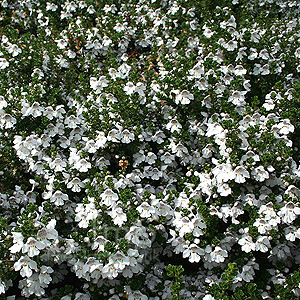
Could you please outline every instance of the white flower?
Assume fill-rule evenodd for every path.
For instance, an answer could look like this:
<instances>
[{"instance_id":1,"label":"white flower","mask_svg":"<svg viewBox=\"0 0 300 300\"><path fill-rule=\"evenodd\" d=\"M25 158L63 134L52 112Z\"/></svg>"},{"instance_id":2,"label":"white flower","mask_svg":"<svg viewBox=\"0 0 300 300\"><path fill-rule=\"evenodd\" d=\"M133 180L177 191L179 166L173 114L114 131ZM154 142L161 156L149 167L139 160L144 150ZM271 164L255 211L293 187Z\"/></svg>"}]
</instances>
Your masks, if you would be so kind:
<instances>
[{"instance_id":1,"label":"white flower","mask_svg":"<svg viewBox=\"0 0 300 300\"><path fill-rule=\"evenodd\" d=\"M98 260L94 258L90 258L88 262L88 264L90 267L90 277L94 279L96 280L94 281L98 281L102 276L103 263L102 263Z\"/></svg>"},{"instance_id":2,"label":"white flower","mask_svg":"<svg viewBox=\"0 0 300 300\"><path fill-rule=\"evenodd\" d=\"M61 147L65 149L69 147L70 145L70 140L64 136L61 136L58 141L59 142Z\"/></svg>"},{"instance_id":3,"label":"white flower","mask_svg":"<svg viewBox=\"0 0 300 300\"><path fill-rule=\"evenodd\" d=\"M212 172L215 176L216 181L220 184L224 182L227 182L235 178L236 176L234 172L230 163L224 163L226 164L221 164L216 166L212 171Z\"/></svg>"},{"instance_id":4,"label":"white flower","mask_svg":"<svg viewBox=\"0 0 300 300\"><path fill-rule=\"evenodd\" d=\"M130 265L130 261L129 257L128 257L121 251L117 251L116 253L112 254L109 260L113 262L115 267L119 270L123 270L125 267L126 266Z\"/></svg>"},{"instance_id":5,"label":"white flower","mask_svg":"<svg viewBox=\"0 0 300 300\"><path fill-rule=\"evenodd\" d=\"M113 129L109 131L107 138L107 140L114 142L118 142L121 138L121 133L120 131L116 129Z\"/></svg>"},{"instance_id":6,"label":"white flower","mask_svg":"<svg viewBox=\"0 0 300 300\"><path fill-rule=\"evenodd\" d=\"M255 243L253 243L252 239L253 238L249 236L245 236L238 241L238 242L242 247L241 246L242 251L246 252L247 253L248 253L255 250Z\"/></svg>"},{"instance_id":7,"label":"white flower","mask_svg":"<svg viewBox=\"0 0 300 300\"><path fill-rule=\"evenodd\" d=\"M140 97L144 97L145 95L144 91L146 90L146 87L144 83L140 82L139 82L136 84L135 91L136 92L138 93Z\"/></svg>"},{"instance_id":8,"label":"white flower","mask_svg":"<svg viewBox=\"0 0 300 300\"><path fill-rule=\"evenodd\" d=\"M27 241L24 245L22 249L22 252L25 253L27 252L29 257L32 257L37 255L41 252L39 251L45 248L45 245L41 242L32 237L29 237Z\"/></svg>"},{"instance_id":9,"label":"white flower","mask_svg":"<svg viewBox=\"0 0 300 300\"><path fill-rule=\"evenodd\" d=\"M162 160L164 164L172 164L175 158L176 157L168 152L165 152L161 157L160 155L161 162Z\"/></svg>"},{"instance_id":10,"label":"white flower","mask_svg":"<svg viewBox=\"0 0 300 300\"><path fill-rule=\"evenodd\" d=\"M270 74L269 66L270 65L266 64L262 66L260 70L261 70L261 75L266 75Z\"/></svg>"},{"instance_id":11,"label":"white flower","mask_svg":"<svg viewBox=\"0 0 300 300\"><path fill-rule=\"evenodd\" d=\"M163 216L168 216L173 215L173 210L170 205L167 204L162 202L157 199L156 200L152 202L152 204L155 208L155 211L158 215Z\"/></svg>"},{"instance_id":12,"label":"white flower","mask_svg":"<svg viewBox=\"0 0 300 300\"><path fill-rule=\"evenodd\" d=\"M155 134L152 138L153 141L159 143L157 144L161 144L163 143L166 136L165 135L163 132L164 131L158 130L157 130Z\"/></svg>"},{"instance_id":13,"label":"white flower","mask_svg":"<svg viewBox=\"0 0 300 300\"><path fill-rule=\"evenodd\" d=\"M219 184L217 190L217 191L220 195L221 196L225 197L231 194L232 190L229 185L230 184L225 183L221 183L223 184Z\"/></svg>"},{"instance_id":14,"label":"white flower","mask_svg":"<svg viewBox=\"0 0 300 300\"><path fill-rule=\"evenodd\" d=\"M289 119L284 119L282 122L277 125L280 130L279 129L279 134L284 134L286 135L290 133L290 132L294 132L294 127L291 123Z\"/></svg>"},{"instance_id":15,"label":"white flower","mask_svg":"<svg viewBox=\"0 0 300 300\"><path fill-rule=\"evenodd\" d=\"M105 157L100 157L100 158L96 160L95 165L96 166L98 166L100 170L103 170L103 167L106 166L110 165L109 159L108 161Z\"/></svg>"},{"instance_id":16,"label":"white flower","mask_svg":"<svg viewBox=\"0 0 300 300\"><path fill-rule=\"evenodd\" d=\"M195 88L196 87L200 90L205 90L207 89L209 85L207 80L204 78L199 79L195 84Z\"/></svg>"},{"instance_id":17,"label":"white flower","mask_svg":"<svg viewBox=\"0 0 300 300\"><path fill-rule=\"evenodd\" d=\"M87 137L83 137L82 140L86 142L84 149L85 150L90 153L96 153L99 147L97 147L96 142L94 140L86 138Z\"/></svg>"},{"instance_id":18,"label":"white flower","mask_svg":"<svg viewBox=\"0 0 300 300\"><path fill-rule=\"evenodd\" d=\"M263 214L265 215L265 219L268 220L272 218L272 217L276 217L276 213L273 208L273 204L272 202L268 202L267 204L261 206L259 210L259 214Z\"/></svg>"},{"instance_id":19,"label":"white flower","mask_svg":"<svg viewBox=\"0 0 300 300\"><path fill-rule=\"evenodd\" d=\"M234 171L235 175L235 182L240 183L244 183L246 180L246 178L250 178L250 175L248 171L242 166L237 166L239 167L236 167Z\"/></svg>"},{"instance_id":20,"label":"white flower","mask_svg":"<svg viewBox=\"0 0 300 300\"><path fill-rule=\"evenodd\" d=\"M297 217L299 214L300 216L300 208L297 206L292 202L288 202L284 207L282 207L278 214L281 218L283 222L289 224L293 222Z\"/></svg>"},{"instance_id":21,"label":"white flower","mask_svg":"<svg viewBox=\"0 0 300 300\"><path fill-rule=\"evenodd\" d=\"M4 58L0 58L0 69L2 70L8 67L9 66L9 62Z\"/></svg>"},{"instance_id":22,"label":"white flower","mask_svg":"<svg viewBox=\"0 0 300 300\"><path fill-rule=\"evenodd\" d=\"M269 239L265 236L259 236L255 244L255 247L256 251L267 252L270 247L271 249L271 245Z\"/></svg>"},{"instance_id":23,"label":"white flower","mask_svg":"<svg viewBox=\"0 0 300 300\"><path fill-rule=\"evenodd\" d=\"M127 217L125 213L123 211L121 207L116 207L118 208L115 208L109 213L113 220L114 224L120 226L120 227L127 221Z\"/></svg>"},{"instance_id":24,"label":"white flower","mask_svg":"<svg viewBox=\"0 0 300 300\"><path fill-rule=\"evenodd\" d=\"M20 269L20 275L23 277L29 277L33 274L32 270L38 271L37 264L37 263L29 258L26 254L25 256L21 256L21 257L16 263L15 261L14 267L15 271L19 271Z\"/></svg>"},{"instance_id":25,"label":"white flower","mask_svg":"<svg viewBox=\"0 0 300 300\"><path fill-rule=\"evenodd\" d=\"M193 231L194 227L194 225L192 221L187 217L183 217L179 216L178 218L174 219L174 224L179 230L179 236L182 237L187 233L191 233Z\"/></svg>"},{"instance_id":26,"label":"white flower","mask_svg":"<svg viewBox=\"0 0 300 300\"><path fill-rule=\"evenodd\" d=\"M117 194L110 189L106 189L100 196L102 200L102 203L107 206L111 206L119 199L118 194Z\"/></svg>"},{"instance_id":27,"label":"white flower","mask_svg":"<svg viewBox=\"0 0 300 300\"><path fill-rule=\"evenodd\" d=\"M92 167L90 162L89 162L84 158L82 158L74 164L74 167L80 172L88 172L88 170Z\"/></svg>"},{"instance_id":28,"label":"white flower","mask_svg":"<svg viewBox=\"0 0 300 300\"><path fill-rule=\"evenodd\" d=\"M204 29L203 34L205 37L210 38L214 33L212 30L205 25L201 28Z\"/></svg>"},{"instance_id":29,"label":"white flower","mask_svg":"<svg viewBox=\"0 0 300 300\"><path fill-rule=\"evenodd\" d=\"M205 224L203 219L202 218L202 217L197 215L197 219L196 217L193 221L194 228L192 234L193 232L193 236L198 237L204 234L202 229L203 229L207 228L206 224Z\"/></svg>"},{"instance_id":30,"label":"white flower","mask_svg":"<svg viewBox=\"0 0 300 300\"><path fill-rule=\"evenodd\" d=\"M264 234L268 231L272 229L272 228L270 224L267 220L259 218L257 218L254 223L253 225L257 227L257 229L260 234Z\"/></svg>"},{"instance_id":31,"label":"white flower","mask_svg":"<svg viewBox=\"0 0 300 300\"><path fill-rule=\"evenodd\" d=\"M60 299L63 300L72 300L71 296L67 295L65 296L64 296Z\"/></svg>"},{"instance_id":32,"label":"white flower","mask_svg":"<svg viewBox=\"0 0 300 300\"><path fill-rule=\"evenodd\" d=\"M104 248L107 241L109 241L102 236L97 236L99 237L96 237L93 243L91 248L94 250L98 250L99 251L104 252Z\"/></svg>"},{"instance_id":33,"label":"white flower","mask_svg":"<svg viewBox=\"0 0 300 300\"><path fill-rule=\"evenodd\" d=\"M129 95L133 94L136 90L136 86L131 82L127 82L123 89L127 95Z\"/></svg>"},{"instance_id":34,"label":"white flower","mask_svg":"<svg viewBox=\"0 0 300 300\"><path fill-rule=\"evenodd\" d=\"M245 203L250 205L251 206L258 206L259 203L257 199L256 199L254 194L246 194L243 198L243 200Z\"/></svg>"},{"instance_id":35,"label":"white flower","mask_svg":"<svg viewBox=\"0 0 300 300\"><path fill-rule=\"evenodd\" d=\"M237 65L234 70L235 75L240 76L242 76L246 74L247 72L247 70L241 65Z\"/></svg>"},{"instance_id":36,"label":"white flower","mask_svg":"<svg viewBox=\"0 0 300 300\"><path fill-rule=\"evenodd\" d=\"M66 40L64 39L58 39L54 41L57 43L57 47L60 49L64 49L68 44Z\"/></svg>"},{"instance_id":37,"label":"white flower","mask_svg":"<svg viewBox=\"0 0 300 300\"><path fill-rule=\"evenodd\" d=\"M208 123L207 125L207 129L206 136L211 137L209 136L217 135L223 132L224 130L220 124L216 123Z\"/></svg>"},{"instance_id":38,"label":"white flower","mask_svg":"<svg viewBox=\"0 0 300 300\"><path fill-rule=\"evenodd\" d=\"M100 94L103 88L107 87L109 82L108 81L106 78L106 76L102 76L98 79L95 77L91 77L90 80L90 84L91 88L95 91L95 94Z\"/></svg>"},{"instance_id":39,"label":"white flower","mask_svg":"<svg viewBox=\"0 0 300 300\"><path fill-rule=\"evenodd\" d=\"M76 252L78 249L79 244L72 239L65 239L65 246L64 246L65 248L64 253L67 255L69 255Z\"/></svg>"},{"instance_id":40,"label":"white flower","mask_svg":"<svg viewBox=\"0 0 300 300\"><path fill-rule=\"evenodd\" d=\"M84 183L77 177L73 178L67 185L67 188L71 189L74 192L80 192L83 187L84 187Z\"/></svg>"},{"instance_id":41,"label":"white flower","mask_svg":"<svg viewBox=\"0 0 300 300\"><path fill-rule=\"evenodd\" d=\"M177 254L181 253L187 249L188 249L188 244L186 240L182 237L176 237L176 235L175 231L171 230L171 234L173 235L173 239L172 237L168 242L171 242L171 245L176 248L174 248L174 252Z\"/></svg>"},{"instance_id":42,"label":"white flower","mask_svg":"<svg viewBox=\"0 0 300 300\"><path fill-rule=\"evenodd\" d=\"M62 193L62 192L58 190L51 196L50 201L54 203L58 206L62 206L66 200L67 201L69 199L67 194Z\"/></svg>"},{"instance_id":43,"label":"white flower","mask_svg":"<svg viewBox=\"0 0 300 300\"><path fill-rule=\"evenodd\" d=\"M190 70L189 71L190 75L194 77L195 78L201 78L204 73L204 66L202 64L198 63Z\"/></svg>"},{"instance_id":44,"label":"white flower","mask_svg":"<svg viewBox=\"0 0 300 300\"><path fill-rule=\"evenodd\" d=\"M178 104L180 103L184 105L188 104L192 101L190 100L194 100L194 98L193 94L192 94L188 91L186 90L184 90L180 92L178 91L176 94L175 99L175 103Z\"/></svg>"},{"instance_id":45,"label":"white flower","mask_svg":"<svg viewBox=\"0 0 300 300\"><path fill-rule=\"evenodd\" d=\"M253 73L252 71L253 75L259 75L261 72L262 71L261 66L261 65L256 63L254 64Z\"/></svg>"},{"instance_id":46,"label":"white flower","mask_svg":"<svg viewBox=\"0 0 300 300\"><path fill-rule=\"evenodd\" d=\"M175 207L186 208L190 207L189 206L189 201L190 201L188 196L185 192L181 192L179 195L179 197L175 199Z\"/></svg>"},{"instance_id":47,"label":"white flower","mask_svg":"<svg viewBox=\"0 0 300 300\"><path fill-rule=\"evenodd\" d=\"M297 229L295 226L289 226L284 229L285 234L285 238L289 241L293 242L297 239L296 238L300 239L300 228Z\"/></svg>"},{"instance_id":48,"label":"white flower","mask_svg":"<svg viewBox=\"0 0 300 300\"><path fill-rule=\"evenodd\" d=\"M54 58L54 59L58 65L62 68L69 68L70 64L63 56L64 55L58 55L58 56Z\"/></svg>"},{"instance_id":49,"label":"white flower","mask_svg":"<svg viewBox=\"0 0 300 300\"><path fill-rule=\"evenodd\" d=\"M183 257L186 258L188 257L190 262L192 263L196 262L196 263L200 261L201 255L202 257L205 253L204 249L203 249L199 247L195 244L191 244L188 248L183 251Z\"/></svg>"},{"instance_id":50,"label":"white flower","mask_svg":"<svg viewBox=\"0 0 300 300\"><path fill-rule=\"evenodd\" d=\"M134 182L141 182L141 181L143 177L143 176L142 172L138 169L134 169L131 173L126 176L126 178L127 178L133 181Z\"/></svg>"},{"instance_id":51,"label":"white flower","mask_svg":"<svg viewBox=\"0 0 300 300\"><path fill-rule=\"evenodd\" d=\"M296 49L295 52L295 56L296 58L300 58L300 47Z\"/></svg>"},{"instance_id":52,"label":"white flower","mask_svg":"<svg viewBox=\"0 0 300 300\"><path fill-rule=\"evenodd\" d=\"M211 255L211 260L217 263L219 263L224 262L226 257L228 257L228 253L227 251L222 249L221 247L217 246L213 252L211 252L210 257Z\"/></svg>"},{"instance_id":53,"label":"white flower","mask_svg":"<svg viewBox=\"0 0 300 300\"><path fill-rule=\"evenodd\" d=\"M148 300L149 298L145 295L143 294L139 291L133 291L132 293L131 291L128 297L128 300Z\"/></svg>"},{"instance_id":54,"label":"white flower","mask_svg":"<svg viewBox=\"0 0 300 300\"><path fill-rule=\"evenodd\" d=\"M237 275L241 276L241 279L245 281L246 282L251 282L249 281L253 280L255 273L253 267L249 266L250 265L247 265L243 266L242 272Z\"/></svg>"},{"instance_id":55,"label":"white flower","mask_svg":"<svg viewBox=\"0 0 300 300\"><path fill-rule=\"evenodd\" d=\"M268 52L267 49L262 49L259 54L260 57L265 60L268 60L270 57Z\"/></svg>"},{"instance_id":56,"label":"white flower","mask_svg":"<svg viewBox=\"0 0 300 300\"><path fill-rule=\"evenodd\" d=\"M110 77L114 80L116 80L117 77L120 77L120 75L118 71L114 68L112 68L108 69L108 70Z\"/></svg>"},{"instance_id":57,"label":"white flower","mask_svg":"<svg viewBox=\"0 0 300 300\"><path fill-rule=\"evenodd\" d=\"M149 218L155 213L155 209L146 202L144 202L136 208L142 218Z\"/></svg>"},{"instance_id":58,"label":"white flower","mask_svg":"<svg viewBox=\"0 0 300 300\"><path fill-rule=\"evenodd\" d=\"M233 92L229 98L228 97L228 101L233 103L235 105L240 106L245 104L245 97L246 91L233 91Z\"/></svg>"},{"instance_id":59,"label":"white flower","mask_svg":"<svg viewBox=\"0 0 300 300\"><path fill-rule=\"evenodd\" d=\"M49 274L53 273L54 271L51 267L47 266L42 266L40 269L39 280L41 284L45 284L49 285L52 280L51 276Z\"/></svg>"},{"instance_id":60,"label":"white flower","mask_svg":"<svg viewBox=\"0 0 300 300\"><path fill-rule=\"evenodd\" d=\"M271 250L271 254L276 255L279 260L284 260L289 256L291 255L290 248L285 244L280 244L276 246Z\"/></svg>"},{"instance_id":61,"label":"white flower","mask_svg":"<svg viewBox=\"0 0 300 300\"><path fill-rule=\"evenodd\" d=\"M144 227L140 226L132 225L134 226L131 226L129 231L126 233L125 238L129 240L136 245L144 249L150 247L152 242L149 236Z\"/></svg>"},{"instance_id":62,"label":"white flower","mask_svg":"<svg viewBox=\"0 0 300 300\"><path fill-rule=\"evenodd\" d=\"M143 257L143 255L141 255L137 249L130 249L132 248L128 249L127 254L127 255L129 259L130 266L135 266L137 265L137 261L142 261Z\"/></svg>"},{"instance_id":63,"label":"white flower","mask_svg":"<svg viewBox=\"0 0 300 300\"><path fill-rule=\"evenodd\" d=\"M134 139L134 133L131 132L127 129L123 130L123 131L121 135L121 142L124 143L129 143L133 141Z\"/></svg>"},{"instance_id":64,"label":"white flower","mask_svg":"<svg viewBox=\"0 0 300 300\"><path fill-rule=\"evenodd\" d=\"M232 40L231 39L228 43L224 44L224 48L228 50L229 51L235 51L233 50L237 49L238 45L237 41Z\"/></svg>"},{"instance_id":65,"label":"white flower","mask_svg":"<svg viewBox=\"0 0 300 300\"><path fill-rule=\"evenodd\" d=\"M258 166L260 167L256 167L251 173L251 174L254 178L256 180L260 182L262 182L267 179L269 178L269 173L265 170L263 166Z\"/></svg>"},{"instance_id":66,"label":"white flower","mask_svg":"<svg viewBox=\"0 0 300 300\"><path fill-rule=\"evenodd\" d=\"M83 278L88 279L89 277L89 266L78 259L76 263L74 264L73 269L75 272L77 277L79 278Z\"/></svg>"},{"instance_id":67,"label":"white flower","mask_svg":"<svg viewBox=\"0 0 300 300\"><path fill-rule=\"evenodd\" d=\"M132 67L129 65L125 63L123 63L118 69L118 73L119 73L121 78L124 79L127 77L128 77L129 74Z\"/></svg>"},{"instance_id":68,"label":"white flower","mask_svg":"<svg viewBox=\"0 0 300 300\"><path fill-rule=\"evenodd\" d=\"M42 284L39 280L39 275L36 273L33 274L33 275L26 279L24 279L19 282L19 286L20 288L23 287L22 291L22 295L23 294L27 296L35 294L36 296L40 297L45 294L44 286L45 287L47 287L47 284Z\"/></svg>"},{"instance_id":69,"label":"white flower","mask_svg":"<svg viewBox=\"0 0 300 300\"><path fill-rule=\"evenodd\" d=\"M149 163L150 164L154 164L157 158L157 156L152 152L148 152L146 157L145 158L145 162Z\"/></svg>"},{"instance_id":70,"label":"white flower","mask_svg":"<svg viewBox=\"0 0 300 300\"><path fill-rule=\"evenodd\" d=\"M182 127L182 125L176 120L178 119L173 118L175 119L172 119L167 123L166 128L167 129L171 131L173 133L175 131L180 132L180 131Z\"/></svg>"},{"instance_id":71,"label":"white flower","mask_svg":"<svg viewBox=\"0 0 300 300\"><path fill-rule=\"evenodd\" d=\"M162 176L162 172L157 168L156 167L152 169L150 173L150 175L151 179L155 180L159 180Z\"/></svg>"},{"instance_id":72,"label":"white flower","mask_svg":"<svg viewBox=\"0 0 300 300\"><path fill-rule=\"evenodd\" d=\"M107 36L105 35L102 39L102 44L104 49L108 49L108 47L112 44L112 40Z\"/></svg>"},{"instance_id":73,"label":"white flower","mask_svg":"<svg viewBox=\"0 0 300 300\"><path fill-rule=\"evenodd\" d=\"M98 134L96 138L96 147L100 148L104 148L106 145L107 138L106 137L104 132L98 132Z\"/></svg>"},{"instance_id":74,"label":"white flower","mask_svg":"<svg viewBox=\"0 0 300 300\"><path fill-rule=\"evenodd\" d=\"M67 125L68 128L72 128L73 129L77 127L77 123L78 125L80 121L79 118L73 115L68 116L64 121L64 124Z\"/></svg>"},{"instance_id":75,"label":"white flower","mask_svg":"<svg viewBox=\"0 0 300 300\"><path fill-rule=\"evenodd\" d=\"M22 248L23 246L23 242L24 238L21 232L12 232L13 237L13 241L14 245L9 248L9 249L11 253L15 253L19 252Z\"/></svg>"},{"instance_id":76,"label":"white flower","mask_svg":"<svg viewBox=\"0 0 300 300\"><path fill-rule=\"evenodd\" d=\"M225 91L226 88L224 84L220 83L216 83L215 88L215 93L221 96L222 96L224 91ZM206 102L206 105L209 109L209 105L211 108L211 101L210 103L211 98L209 98L205 97L203 100L203 102Z\"/></svg>"},{"instance_id":77,"label":"white flower","mask_svg":"<svg viewBox=\"0 0 300 300\"><path fill-rule=\"evenodd\" d=\"M75 296L74 300L90 300L90 296L89 295L78 292L77 292Z\"/></svg>"},{"instance_id":78,"label":"white flower","mask_svg":"<svg viewBox=\"0 0 300 300\"><path fill-rule=\"evenodd\" d=\"M272 110L273 108L274 110L275 105L272 99L269 99L268 101L267 99L263 105L264 108L268 111Z\"/></svg>"},{"instance_id":79,"label":"white flower","mask_svg":"<svg viewBox=\"0 0 300 300\"><path fill-rule=\"evenodd\" d=\"M44 109L38 102L34 102L30 107L26 107L27 109L26 108L26 113L23 115L32 115L34 117L38 117L42 115L44 110Z\"/></svg>"},{"instance_id":80,"label":"white flower","mask_svg":"<svg viewBox=\"0 0 300 300\"><path fill-rule=\"evenodd\" d=\"M293 185L289 185L289 186L285 192L285 195L286 193L289 197L293 198L296 198L300 196L300 189Z\"/></svg>"},{"instance_id":81,"label":"white flower","mask_svg":"<svg viewBox=\"0 0 300 300\"><path fill-rule=\"evenodd\" d=\"M55 226L56 221L55 219L52 219L47 226L42 228L38 231L37 236L38 240L41 241L45 248L51 245L51 242L48 240L53 240L57 239L58 235L58 233L56 229L54 228ZM55 222L51 222L54 221L55 221Z\"/></svg>"},{"instance_id":82,"label":"white flower","mask_svg":"<svg viewBox=\"0 0 300 300\"><path fill-rule=\"evenodd\" d=\"M5 292L6 287L4 282L0 279L0 294L4 294Z\"/></svg>"},{"instance_id":83,"label":"white flower","mask_svg":"<svg viewBox=\"0 0 300 300\"><path fill-rule=\"evenodd\" d=\"M87 12L90 14L94 14L96 12L93 6L94 5L90 5L87 9ZM85 298L84 300L86 300Z\"/></svg>"},{"instance_id":84,"label":"white flower","mask_svg":"<svg viewBox=\"0 0 300 300\"><path fill-rule=\"evenodd\" d=\"M7 107L8 104L4 97L0 95L0 110L1 110L6 107Z\"/></svg>"},{"instance_id":85,"label":"white flower","mask_svg":"<svg viewBox=\"0 0 300 300\"><path fill-rule=\"evenodd\" d=\"M49 164L49 166L53 169L54 169L55 172L59 172L64 171L64 170L67 165L65 161L60 158L56 158L54 161Z\"/></svg>"},{"instance_id":86,"label":"white flower","mask_svg":"<svg viewBox=\"0 0 300 300\"><path fill-rule=\"evenodd\" d=\"M103 278L113 279L117 277L118 275L118 271L113 261L110 261L108 264L104 265L103 269L102 270Z\"/></svg>"},{"instance_id":87,"label":"white flower","mask_svg":"<svg viewBox=\"0 0 300 300\"><path fill-rule=\"evenodd\" d=\"M70 59L71 57L71 59L76 57L76 52L73 51L69 49L69 51L68 49L65 53Z\"/></svg>"}]
</instances>

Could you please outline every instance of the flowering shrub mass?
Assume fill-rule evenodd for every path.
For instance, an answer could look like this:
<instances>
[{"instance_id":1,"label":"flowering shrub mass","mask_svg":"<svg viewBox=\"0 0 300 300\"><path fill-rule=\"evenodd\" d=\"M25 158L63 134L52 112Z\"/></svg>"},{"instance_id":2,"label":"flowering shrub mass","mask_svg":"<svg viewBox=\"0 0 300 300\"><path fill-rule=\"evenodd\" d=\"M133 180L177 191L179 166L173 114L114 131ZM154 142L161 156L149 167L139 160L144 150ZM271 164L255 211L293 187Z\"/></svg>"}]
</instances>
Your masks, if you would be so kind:
<instances>
[{"instance_id":1,"label":"flowering shrub mass","mask_svg":"<svg viewBox=\"0 0 300 300\"><path fill-rule=\"evenodd\" d=\"M119 1L1 0L0 23L0 299L109 299L114 300L205 299L300 299L300 201L299 135L300 119L300 9L298 1L286 0L135 0Z\"/></svg>"}]
</instances>

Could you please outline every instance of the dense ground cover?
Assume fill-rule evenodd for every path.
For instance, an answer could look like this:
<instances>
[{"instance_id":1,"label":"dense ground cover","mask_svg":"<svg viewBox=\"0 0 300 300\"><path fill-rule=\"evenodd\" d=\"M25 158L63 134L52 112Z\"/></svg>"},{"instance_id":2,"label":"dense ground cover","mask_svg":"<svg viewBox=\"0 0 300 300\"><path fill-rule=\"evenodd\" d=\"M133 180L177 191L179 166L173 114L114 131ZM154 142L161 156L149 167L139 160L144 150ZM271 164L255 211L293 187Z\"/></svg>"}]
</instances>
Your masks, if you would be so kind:
<instances>
[{"instance_id":1,"label":"dense ground cover","mask_svg":"<svg viewBox=\"0 0 300 300\"><path fill-rule=\"evenodd\" d=\"M300 225L299 187L300 45L299 5L297 1L261 0L205 1L201 0L103 1L12 1L2 0L0 12L0 293L1 299L138 299L142 300L177 299L295 299L300 297L299 253Z\"/></svg>"}]
</instances>

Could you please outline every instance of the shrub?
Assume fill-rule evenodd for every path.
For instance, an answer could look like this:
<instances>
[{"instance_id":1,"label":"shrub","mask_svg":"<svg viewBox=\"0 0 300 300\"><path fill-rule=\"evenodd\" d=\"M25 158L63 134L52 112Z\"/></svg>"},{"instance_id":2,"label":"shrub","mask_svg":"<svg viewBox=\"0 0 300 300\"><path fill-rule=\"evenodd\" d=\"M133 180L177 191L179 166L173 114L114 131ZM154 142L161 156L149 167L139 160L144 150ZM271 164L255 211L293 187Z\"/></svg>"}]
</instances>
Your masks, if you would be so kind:
<instances>
[{"instance_id":1,"label":"shrub","mask_svg":"<svg viewBox=\"0 0 300 300\"><path fill-rule=\"evenodd\" d=\"M299 257L300 220L299 191L299 73L300 69L299 22L299 9L296 1L263 0L203 1L166 0L138 1L11 1L2 0L1 5L0 84L0 205L0 292L4 299L182 299L296 299L300 294Z\"/></svg>"}]
</instances>

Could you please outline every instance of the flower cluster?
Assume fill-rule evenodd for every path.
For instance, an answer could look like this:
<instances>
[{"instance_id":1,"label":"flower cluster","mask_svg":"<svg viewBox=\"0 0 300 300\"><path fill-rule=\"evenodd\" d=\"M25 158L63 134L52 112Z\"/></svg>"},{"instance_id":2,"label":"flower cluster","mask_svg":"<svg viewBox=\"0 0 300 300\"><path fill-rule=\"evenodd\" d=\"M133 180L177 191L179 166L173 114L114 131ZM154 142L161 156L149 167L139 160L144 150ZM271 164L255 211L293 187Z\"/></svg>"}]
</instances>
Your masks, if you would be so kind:
<instances>
[{"instance_id":1,"label":"flower cluster","mask_svg":"<svg viewBox=\"0 0 300 300\"><path fill-rule=\"evenodd\" d=\"M5 299L109 299L113 300L206 299L253 299L292 299L300 296L299 254L300 188L299 146L300 48L299 44L300 10L296 1L264 0L185 1L181 0L98 1L2 0L0 15L0 261L0 295Z\"/></svg>"}]
</instances>

